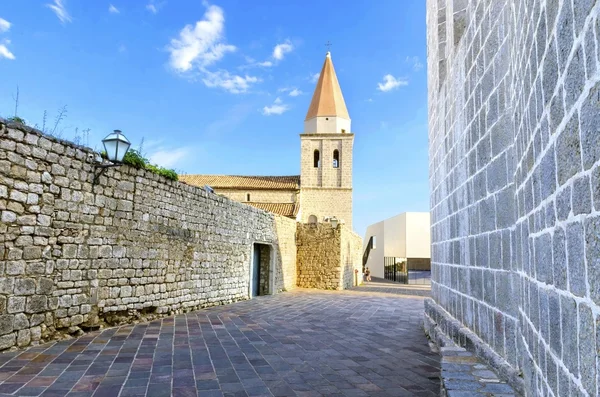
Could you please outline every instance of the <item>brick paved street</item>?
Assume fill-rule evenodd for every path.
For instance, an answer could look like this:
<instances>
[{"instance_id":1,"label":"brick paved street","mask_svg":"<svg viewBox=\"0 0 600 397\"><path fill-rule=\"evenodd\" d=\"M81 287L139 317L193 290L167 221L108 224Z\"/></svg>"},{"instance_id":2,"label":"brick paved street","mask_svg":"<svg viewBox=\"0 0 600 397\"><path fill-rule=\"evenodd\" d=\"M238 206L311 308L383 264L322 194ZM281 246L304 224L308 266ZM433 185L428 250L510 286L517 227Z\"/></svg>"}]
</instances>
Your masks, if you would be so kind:
<instances>
[{"instance_id":1,"label":"brick paved street","mask_svg":"<svg viewBox=\"0 0 600 397\"><path fill-rule=\"evenodd\" d=\"M133 326L125 326L88 334L80 338L36 347L23 351L0 354L0 395L33 396L254 396L439 396L439 356L431 352L422 329L423 298L362 291L358 290L335 292L300 290L208 309Z\"/></svg>"}]
</instances>

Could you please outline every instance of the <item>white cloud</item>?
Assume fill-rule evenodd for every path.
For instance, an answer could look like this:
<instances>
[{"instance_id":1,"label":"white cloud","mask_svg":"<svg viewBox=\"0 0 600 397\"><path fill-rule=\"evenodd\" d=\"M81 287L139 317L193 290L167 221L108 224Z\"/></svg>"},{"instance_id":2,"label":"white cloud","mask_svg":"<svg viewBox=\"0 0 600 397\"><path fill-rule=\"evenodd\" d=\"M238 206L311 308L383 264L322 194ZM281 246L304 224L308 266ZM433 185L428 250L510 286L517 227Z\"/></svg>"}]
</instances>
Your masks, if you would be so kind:
<instances>
[{"instance_id":1,"label":"white cloud","mask_svg":"<svg viewBox=\"0 0 600 397\"><path fill-rule=\"evenodd\" d=\"M2 18L0 18L0 33L6 32L10 29L11 25L11 23L6 20Z\"/></svg>"},{"instance_id":2,"label":"white cloud","mask_svg":"<svg viewBox=\"0 0 600 397\"><path fill-rule=\"evenodd\" d=\"M121 44L118 48L118 52L120 53L124 53L127 52L127 47L123 44Z\"/></svg>"},{"instance_id":3,"label":"white cloud","mask_svg":"<svg viewBox=\"0 0 600 397\"><path fill-rule=\"evenodd\" d=\"M405 62L411 64L414 71L418 71L422 69L423 68L423 64L420 61L419 57L415 56L412 57L408 56L407 57L405 61Z\"/></svg>"},{"instance_id":4,"label":"white cloud","mask_svg":"<svg viewBox=\"0 0 600 397\"><path fill-rule=\"evenodd\" d=\"M9 50L8 51L7 45L10 44L10 41L5 39L4 44L0 44L0 58L6 58L10 60L14 60L15 58L14 54Z\"/></svg>"},{"instance_id":5,"label":"white cloud","mask_svg":"<svg viewBox=\"0 0 600 397\"><path fill-rule=\"evenodd\" d=\"M408 81L402 79L398 79L391 75L392 74L388 74L383 77L383 81L382 83L378 83L378 90L382 91L383 92L387 92L402 86L408 85Z\"/></svg>"},{"instance_id":6,"label":"white cloud","mask_svg":"<svg viewBox=\"0 0 600 397\"><path fill-rule=\"evenodd\" d=\"M373 102L373 99L372 98L368 98L367 101L368 102Z\"/></svg>"},{"instance_id":7,"label":"white cloud","mask_svg":"<svg viewBox=\"0 0 600 397\"><path fill-rule=\"evenodd\" d=\"M384 121L381 121L380 124L380 129L385 130L388 128L388 123Z\"/></svg>"},{"instance_id":8,"label":"white cloud","mask_svg":"<svg viewBox=\"0 0 600 397\"><path fill-rule=\"evenodd\" d=\"M270 61L266 61L262 62L256 64L259 66L266 67L272 67L273 65L274 64Z\"/></svg>"},{"instance_id":9,"label":"white cloud","mask_svg":"<svg viewBox=\"0 0 600 397\"><path fill-rule=\"evenodd\" d=\"M289 40L287 40L283 43L275 45L272 55L273 58L280 61L284 59L285 54L291 52L294 48L292 44Z\"/></svg>"},{"instance_id":10,"label":"white cloud","mask_svg":"<svg viewBox=\"0 0 600 397\"><path fill-rule=\"evenodd\" d=\"M109 13L115 14L119 14L120 12L114 5L110 4L108 9Z\"/></svg>"},{"instance_id":11,"label":"white cloud","mask_svg":"<svg viewBox=\"0 0 600 397\"><path fill-rule=\"evenodd\" d=\"M281 99L277 97L274 102L273 105L269 106L265 106L262 110L262 114L267 116L274 115L280 115L289 110L289 106L283 103Z\"/></svg>"},{"instance_id":12,"label":"white cloud","mask_svg":"<svg viewBox=\"0 0 600 397\"><path fill-rule=\"evenodd\" d=\"M155 0L150 0L148 4L145 7L148 11L154 14L157 14L159 10L165 3L164 1L158 2Z\"/></svg>"},{"instance_id":13,"label":"white cloud","mask_svg":"<svg viewBox=\"0 0 600 397\"><path fill-rule=\"evenodd\" d=\"M66 0L54 0L54 4L46 4L46 6L52 10L63 24L67 22L71 22L73 20L72 19L67 10L65 4Z\"/></svg>"},{"instance_id":14,"label":"white cloud","mask_svg":"<svg viewBox=\"0 0 600 397\"><path fill-rule=\"evenodd\" d=\"M190 71L195 67L201 69L214 63L221 59L226 53L236 51L236 46L225 44L223 35L225 18L222 10L219 6L210 5L204 15L202 20L197 21L195 25L186 25L181 31L178 38L172 39L168 50L170 53L170 66L179 72L186 72Z\"/></svg>"},{"instance_id":15,"label":"white cloud","mask_svg":"<svg viewBox=\"0 0 600 397\"><path fill-rule=\"evenodd\" d=\"M149 156L149 161L154 164L167 168L172 168L189 155L191 151L189 147L180 147L182 148L166 149L160 148Z\"/></svg>"},{"instance_id":16,"label":"white cloud","mask_svg":"<svg viewBox=\"0 0 600 397\"><path fill-rule=\"evenodd\" d=\"M309 79L312 83L316 83L318 80L320 76L320 73L314 73L316 74L311 74L311 77L310 75Z\"/></svg>"},{"instance_id":17,"label":"white cloud","mask_svg":"<svg viewBox=\"0 0 600 397\"><path fill-rule=\"evenodd\" d=\"M278 89L278 92L287 92L289 96L295 97L301 95L305 93L295 87L284 87Z\"/></svg>"},{"instance_id":18,"label":"white cloud","mask_svg":"<svg viewBox=\"0 0 600 397\"><path fill-rule=\"evenodd\" d=\"M223 69L216 72L211 72L204 69L204 76L202 80L207 87L218 87L235 94L244 93L254 84L260 81L257 77L245 75L246 76L233 75Z\"/></svg>"}]
</instances>

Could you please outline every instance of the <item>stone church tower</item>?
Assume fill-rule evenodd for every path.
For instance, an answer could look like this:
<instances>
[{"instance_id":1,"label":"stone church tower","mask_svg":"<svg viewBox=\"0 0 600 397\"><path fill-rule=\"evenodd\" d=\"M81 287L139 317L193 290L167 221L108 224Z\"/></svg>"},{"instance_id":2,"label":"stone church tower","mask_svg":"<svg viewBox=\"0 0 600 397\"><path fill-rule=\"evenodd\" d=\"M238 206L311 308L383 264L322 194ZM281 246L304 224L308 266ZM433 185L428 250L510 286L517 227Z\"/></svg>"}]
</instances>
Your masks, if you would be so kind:
<instances>
[{"instance_id":1,"label":"stone church tower","mask_svg":"<svg viewBox=\"0 0 600 397\"><path fill-rule=\"evenodd\" d=\"M331 59L331 54L327 52L326 58L304 122L304 133L300 134L301 142L301 160L300 221L304 223L311 221L323 222L325 218L334 216L352 229L352 155L354 135L351 131L351 122Z\"/></svg>"}]
</instances>

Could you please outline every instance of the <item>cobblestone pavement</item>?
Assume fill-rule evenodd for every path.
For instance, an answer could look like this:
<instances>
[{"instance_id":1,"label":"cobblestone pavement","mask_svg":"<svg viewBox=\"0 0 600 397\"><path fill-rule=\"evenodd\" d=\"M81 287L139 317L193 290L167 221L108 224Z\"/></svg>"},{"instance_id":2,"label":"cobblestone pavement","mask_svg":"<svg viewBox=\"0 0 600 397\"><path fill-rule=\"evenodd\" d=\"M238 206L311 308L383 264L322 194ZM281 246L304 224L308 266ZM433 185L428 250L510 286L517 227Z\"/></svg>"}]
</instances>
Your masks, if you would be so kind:
<instances>
[{"instance_id":1,"label":"cobblestone pavement","mask_svg":"<svg viewBox=\"0 0 600 397\"><path fill-rule=\"evenodd\" d=\"M394 282L379 278L372 277L372 282L365 282L361 285L351 289L366 292L374 292L389 293L405 295L412 295L428 297L431 295L431 286L428 284L405 284Z\"/></svg>"},{"instance_id":2,"label":"cobblestone pavement","mask_svg":"<svg viewBox=\"0 0 600 397\"><path fill-rule=\"evenodd\" d=\"M0 395L31 396L223 396L437 396L440 390L440 356L431 352L422 328L423 298L359 291L331 291L300 290L202 310L146 323L109 329L85 335L81 338L30 348L24 351L0 354Z\"/></svg>"}]
</instances>

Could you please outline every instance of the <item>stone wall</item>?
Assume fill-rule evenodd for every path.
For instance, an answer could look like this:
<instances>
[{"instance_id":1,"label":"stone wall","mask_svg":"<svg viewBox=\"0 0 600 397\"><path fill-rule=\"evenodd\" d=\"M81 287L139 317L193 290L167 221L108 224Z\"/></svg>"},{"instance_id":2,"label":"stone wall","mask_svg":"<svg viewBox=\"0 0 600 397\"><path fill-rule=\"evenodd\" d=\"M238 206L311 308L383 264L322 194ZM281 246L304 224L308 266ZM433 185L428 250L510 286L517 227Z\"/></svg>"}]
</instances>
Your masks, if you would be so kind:
<instances>
[{"instance_id":1,"label":"stone wall","mask_svg":"<svg viewBox=\"0 0 600 397\"><path fill-rule=\"evenodd\" d=\"M148 172L125 166L108 169L93 186L95 155L91 150L51 138L21 125L9 124L0 119L0 315L0 349L26 345L83 329L190 310L195 308L226 303L248 298L253 242L268 244L274 251L274 290L293 287L295 275L295 255L291 253L295 230L289 220L184 184L167 180Z\"/></svg>"},{"instance_id":2,"label":"stone wall","mask_svg":"<svg viewBox=\"0 0 600 397\"><path fill-rule=\"evenodd\" d=\"M343 219L348 227L352 228L352 197L353 151L354 133L315 133L313 134L301 134L301 168L300 221L306 223L311 215L315 215L320 223L324 217L334 216L339 219ZM335 149L339 151L339 161L337 169L333 164L333 155ZM319 150L320 162L318 167L314 167L314 156L315 150Z\"/></svg>"},{"instance_id":3,"label":"stone wall","mask_svg":"<svg viewBox=\"0 0 600 397\"><path fill-rule=\"evenodd\" d=\"M520 390L530 395L597 395L600 340L597 327L600 310L600 131L599 18L600 3L586 0L492 0L427 0L430 170L432 237L432 295L435 301L428 305L429 318L448 330L455 319L465 328L452 334L458 342L474 347Z\"/></svg>"},{"instance_id":4,"label":"stone wall","mask_svg":"<svg viewBox=\"0 0 600 397\"><path fill-rule=\"evenodd\" d=\"M313 188L307 188L303 187L301 190L300 201L300 221L304 223L308 222L310 215L315 215L319 222L323 222L324 217L336 216L338 220L343 220L347 227L352 228L352 189L335 189Z\"/></svg>"},{"instance_id":5,"label":"stone wall","mask_svg":"<svg viewBox=\"0 0 600 397\"><path fill-rule=\"evenodd\" d=\"M297 252L297 283L299 287L338 290L351 287L353 283L353 270L362 267L362 238L354 233L346 225L339 225L334 229L329 223L307 224L298 223L296 236Z\"/></svg>"},{"instance_id":6,"label":"stone wall","mask_svg":"<svg viewBox=\"0 0 600 397\"><path fill-rule=\"evenodd\" d=\"M250 194L250 202L273 203L296 203L299 191L295 190L254 190L250 189L246 190L224 189L220 188L214 188L215 192L226 197L239 202L247 202L247 194Z\"/></svg>"},{"instance_id":7,"label":"stone wall","mask_svg":"<svg viewBox=\"0 0 600 397\"><path fill-rule=\"evenodd\" d=\"M276 292L294 289L297 283L296 258L297 254L296 239L296 221L286 217L278 215L274 215L275 219L275 233L277 240L275 253L276 255L276 271L274 275L274 283Z\"/></svg>"},{"instance_id":8,"label":"stone wall","mask_svg":"<svg viewBox=\"0 0 600 397\"><path fill-rule=\"evenodd\" d=\"M349 288L353 286L362 283L362 257L363 253L362 248L363 243L362 239L363 238L347 227L341 227L341 255L343 288Z\"/></svg>"}]
</instances>

